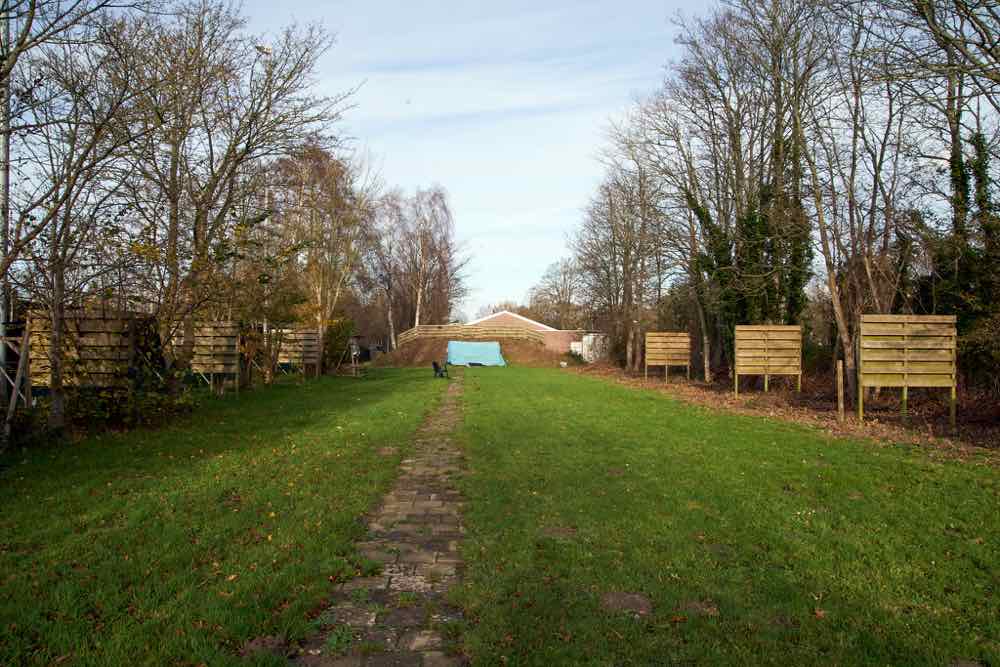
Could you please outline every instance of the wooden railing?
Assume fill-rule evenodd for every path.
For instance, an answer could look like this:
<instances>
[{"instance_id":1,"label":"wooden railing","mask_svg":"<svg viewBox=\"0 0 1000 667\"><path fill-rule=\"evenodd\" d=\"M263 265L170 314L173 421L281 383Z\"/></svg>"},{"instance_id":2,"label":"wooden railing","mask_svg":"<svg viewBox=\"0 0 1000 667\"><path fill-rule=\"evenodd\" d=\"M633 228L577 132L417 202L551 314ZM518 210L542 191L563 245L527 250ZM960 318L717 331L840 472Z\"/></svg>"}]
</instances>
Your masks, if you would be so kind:
<instances>
[{"instance_id":1,"label":"wooden railing","mask_svg":"<svg viewBox=\"0 0 1000 667\"><path fill-rule=\"evenodd\" d=\"M421 325L410 329L400 334L397 339L400 346L417 340L424 339L442 338L460 340L490 340L500 338L526 340L543 344L545 340L543 334L537 331L515 327L486 326L453 324L451 325Z\"/></svg>"}]
</instances>

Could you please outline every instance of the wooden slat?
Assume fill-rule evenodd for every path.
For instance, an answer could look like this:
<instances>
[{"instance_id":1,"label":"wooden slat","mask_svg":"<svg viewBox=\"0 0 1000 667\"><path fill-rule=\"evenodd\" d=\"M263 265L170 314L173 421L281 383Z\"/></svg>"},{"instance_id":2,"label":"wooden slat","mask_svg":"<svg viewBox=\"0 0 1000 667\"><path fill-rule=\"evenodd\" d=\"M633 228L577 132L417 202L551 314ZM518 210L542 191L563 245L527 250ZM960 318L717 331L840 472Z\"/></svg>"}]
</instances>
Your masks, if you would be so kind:
<instances>
[{"instance_id":1,"label":"wooden slat","mask_svg":"<svg viewBox=\"0 0 1000 667\"><path fill-rule=\"evenodd\" d=\"M399 344L403 344L423 338L447 338L459 340L465 339L472 340L502 338L522 339L544 344L545 338L541 332L517 327L483 327L475 325L422 325L401 333L398 337Z\"/></svg>"},{"instance_id":2,"label":"wooden slat","mask_svg":"<svg viewBox=\"0 0 1000 667\"><path fill-rule=\"evenodd\" d=\"M903 339L897 340L888 340L880 338L863 337L861 345L862 350L877 349L881 350L896 349L950 350L955 348L956 343L954 338L945 338L937 337L933 338L921 337L908 340Z\"/></svg>"},{"instance_id":3,"label":"wooden slat","mask_svg":"<svg viewBox=\"0 0 1000 667\"><path fill-rule=\"evenodd\" d=\"M864 324L864 331L865 335L879 336L880 335L908 335L912 336L921 335L931 335L946 336L951 335L955 328L953 325L941 323L928 323L924 324L910 323L901 323L897 324L883 323L876 323L874 324Z\"/></svg>"},{"instance_id":4,"label":"wooden slat","mask_svg":"<svg viewBox=\"0 0 1000 667\"><path fill-rule=\"evenodd\" d=\"M862 378L864 387L909 387L948 388L954 385L954 377L947 375L925 375L903 374L864 374Z\"/></svg>"},{"instance_id":5,"label":"wooden slat","mask_svg":"<svg viewBox=\"0 0 1000 667\"><path fill-rule=\"evenodd\" d=\"M952 315L902 315L880 314L863 314L861 317L861 324L872 323L943 323L956 324L957 320L956 316Z\"/></svg>"},{"instance_id":6,"label":"wooden slat","mask_svg":"<svg viewBox=\"0 0 1000 667\"><path fill-rule=\"evenodd\" d=\"M795 376L800 375L801 371L798 367L790 368L762 367L741 367L737 369L737 375L741 376L752 375L791 375Z\"/></svg>"}]
</instances>

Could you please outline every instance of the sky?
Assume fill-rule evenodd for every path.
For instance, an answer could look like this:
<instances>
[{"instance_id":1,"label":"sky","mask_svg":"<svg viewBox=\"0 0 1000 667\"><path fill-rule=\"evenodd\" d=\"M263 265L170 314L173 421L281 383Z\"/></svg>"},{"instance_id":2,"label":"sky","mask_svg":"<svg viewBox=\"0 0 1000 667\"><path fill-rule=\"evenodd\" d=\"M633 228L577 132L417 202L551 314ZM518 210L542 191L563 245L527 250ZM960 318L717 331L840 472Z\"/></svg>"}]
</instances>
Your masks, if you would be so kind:
<instances>
[{"instance_id":1,"label":"sky","mask_svg":"<svg viewBox=\"0 0 1000 667\"><path fill-rule=\"evenodd\" d=\"M335 0L246 0L244 9L254 32L271 32L291 23L319 22L336 35L336 44L320 63L320 90L331 95L361 85L341 126L361 151L367 152L385 183L409 191L439 183L449 192L458 237L471 257L467 273L471 295L459 310L470 318L484 305L510 300L522 302L550 264L570 254L566 243L604 172L598 158L611 120L622 116L636 99L654 92L662 80L665 66L677 53L672 22L679 10L702 12L706 7L677 0L570 0L500 2Z\"/></svg>"}]
</instances>

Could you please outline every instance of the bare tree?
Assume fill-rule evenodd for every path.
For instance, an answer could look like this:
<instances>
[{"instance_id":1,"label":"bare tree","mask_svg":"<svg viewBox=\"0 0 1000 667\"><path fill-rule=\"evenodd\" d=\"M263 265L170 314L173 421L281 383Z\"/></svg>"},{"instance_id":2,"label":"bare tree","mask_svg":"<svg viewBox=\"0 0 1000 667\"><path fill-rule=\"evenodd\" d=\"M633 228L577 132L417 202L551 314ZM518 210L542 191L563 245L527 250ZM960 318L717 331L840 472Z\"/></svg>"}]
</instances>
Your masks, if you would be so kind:
<instances>
[{"instance_id":1,"label":"bare tree","mask_svg":"<svg viewBox=\"0 0 1000 667\"><path fill-rule=\"evenodd\" d=\"M30 261L15 274L29 292L48 307L51 327L48 356L52 402L48 417L51 427L61 428L65 425L64 366L64 313L68 303L79 303L103 273L127 258L121 233L121 208L116 200L118 183L110 177L110 167L135 138L125 129L138 92L124 76L131 70L128 55L109 28L83 49L67 46L44 46L30 55L33 69L42 74L41 90L47 102L32 111L38 127L22 142L20 160L31 177L21 179L15 204L21 215L47 217L46 229L22 251ZM49 199L39 198L39 193L47 194Z\"/></svg>"},{"instance_id":2,"label":"bare tree","mask_svg":"<svg viewBox=\"0 0 1000 667\"><path fill-rule=\"evenodd\" d=\"M530 309L538 320L559 329L570 329L582 325L580 309L578 302L581 296L581 273L572 259L563 259L550 265L543 275L539 283L531 289L529 297Z\"/></svg>"},{"instance_id":3,"label":"bare tree","mask_svg":"<svg viewBox=\"0 0 1000 667\"><path fill-rule=\"evenodd\" d=\"M311 92L318 59L330 47L331 37L318 26L287 29L269 46L244 33L245 21L231 6L212 0L195 0L181 5L169 19L135 21L131 28L132 48L141 55L145 66L138 75L144 80L161 82L143 99L144 116L140 122L149 139L133 151L128 168L131 199L163 254L156 262L156 282L151 286L164 335L176 364L184 365L190 355L194 314L213 297L212 280L218 269L216 249L224 242L234 220L233 208L253 182L249 176L258 162L291 153L307 139L319 140L341 113L348 93L331 97L318 97ZM187 341L180 355L173 341L182 323Z\"/></svg>"}]
</instances>

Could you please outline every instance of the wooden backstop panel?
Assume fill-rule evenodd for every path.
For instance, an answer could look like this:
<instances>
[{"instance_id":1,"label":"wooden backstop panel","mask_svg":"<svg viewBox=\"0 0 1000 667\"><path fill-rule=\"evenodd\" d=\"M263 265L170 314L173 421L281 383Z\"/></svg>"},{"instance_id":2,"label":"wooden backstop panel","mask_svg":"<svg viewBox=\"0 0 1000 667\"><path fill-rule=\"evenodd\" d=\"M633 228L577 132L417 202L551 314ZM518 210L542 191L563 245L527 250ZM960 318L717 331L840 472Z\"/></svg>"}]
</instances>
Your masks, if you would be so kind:
<instances>
[{"instance_id":1,"label":"wooden backstop panel","mask_svg":"<svg viewBox=\"0 0 1000 667\"><path fill-rule=\"evenodd\" d=\"M665 381L668 376L670 366L685 366L688 379L690 379L691 335L686 332L647 332L645 338L645 375L648 379L648 367L653 366L665 366Z\"/></svg>"},{"instance_id":2,"label":"wooden backstop panel","mask_svg":"<svg viewBox=\"0 0 1000 667\"><path fill-rule=\"evenodd\" d=\"M506 338L532 341L545 345L545 336L540 332L526 328L512 327L451 324L453 325L421 325L410 329L398 335L397 342L401 346L413 341L430 338L443 338L455 340L494 340L498 338Z\"/></svg>"},{"instance_id":3,"label":"wooden backstop panel","mask_svg":"<svg viewBox=\"0 0 1000 667\"><path fill-rule=\"evenodd\" d=\"M771 375L797 376L797 389L801 391L802 357L802 334L800 325L740 325L735 327L735 351L734 392L738 397L739 379L741 375L763 375L765 379L765 391L767 391Z\"/></svg>"},{"instance_id":4,"label":"wooden backstop panel","mask_svg":"<svg viewBox=\"0 0 1000 667\"><path fill-rule=\"evenodd\" d=\"M957 332L955 316L928 315L862 315L858 340L858 417L864 419L864 389L871 387L902 387L902 411L905 418L907 412L908 389L912 387L930 387L951 388L951 421L954 428L957 381Z\"/></svg>"},{"instance_id":5,"label":"wooden backstop panel","mask_svg":"<svg viewBox=\"0 0 1000 667\"><path fill-rule=\"evenodd\" d=\"M304 368L305 366L319 364L321 355L319 333L314 329L296 329L292 330L283 330L278 359L279 364L290 364Z\"/></svg>"},{"instance_id":6,"label":"wooden backstop panel","mask_svg":"<svg viewBox=\"0 0 1000 667\"><path fill-rule=\"evenodd\" d=\"M64 318L62 335L63 385L69 387L123 387L129 383L128 373L135 351L135 333L137 320L143 316L123 312L77 309L67 309ZM30 380L33 385L47 387L51 386L51 369L50 354L53 330L51 320L46 311L31 311L28 316L31 333L29 346L30 364Z\"/></svg>"},{"instance_id":7,"label":"wooden backstop panel","mask_svg":"<svg viewBox=\"0 0 1000 667\"><path fill-rule=\"evenodd\" d=\"M192 371L203 374L231 374L235 375L239 373L239 342L240 328L238 323L232 322L197 322L194 331L194 353L191 365Z\"/></svg>"}]
</instances>

